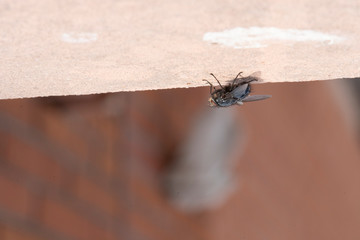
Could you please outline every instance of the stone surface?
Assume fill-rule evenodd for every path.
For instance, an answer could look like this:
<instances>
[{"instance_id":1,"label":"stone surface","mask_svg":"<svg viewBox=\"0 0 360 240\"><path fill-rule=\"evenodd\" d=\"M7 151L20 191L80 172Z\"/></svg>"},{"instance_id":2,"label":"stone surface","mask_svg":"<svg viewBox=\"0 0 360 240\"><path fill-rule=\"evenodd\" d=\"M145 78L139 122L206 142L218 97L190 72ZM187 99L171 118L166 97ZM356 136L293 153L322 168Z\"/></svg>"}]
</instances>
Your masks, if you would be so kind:
<instances>
[{"instance_id":1,"label":"stone surface","mask_svg":"<svg viewBox=\"0 0 360 240\"><path fill-rule=\"evenodd\" d=\"M239 71L249 74L256 71L262 71L264 80L268 82L322 80L327 79L360 77L360 43L359 39L360 33L360 3L354 0L344 1L307 0L249 1L223 1L219 0L179 1L140 0L136 1L95 0L57 1L36 0L22 1L5 0L0 3L0 28L2 32L0 39L0 99L58 95L74 95L98 93L203 86L202 78L209 78L210 71L224 80L233 78ZM234 30L235 34L225 35L225 39L220 40L210 34L215 32L223 36L225 30ZM238 43L229 45L229 41Z\"/></svg>"}]
</instances>

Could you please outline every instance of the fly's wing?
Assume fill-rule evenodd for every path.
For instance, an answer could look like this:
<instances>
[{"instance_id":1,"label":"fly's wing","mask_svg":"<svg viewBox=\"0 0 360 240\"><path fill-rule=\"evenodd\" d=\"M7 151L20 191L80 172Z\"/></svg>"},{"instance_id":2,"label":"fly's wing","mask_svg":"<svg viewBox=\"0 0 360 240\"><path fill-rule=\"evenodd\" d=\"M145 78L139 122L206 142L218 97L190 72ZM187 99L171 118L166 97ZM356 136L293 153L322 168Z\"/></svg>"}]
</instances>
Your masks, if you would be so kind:
<instances>
[{"instance_id":1,"label":"fly's wing","mask_svg":"<svg viewBox=\"0 0 360 240\"><path fill-rule=\"evenodd\" d=\"M256 71L258 72L255 72L249 75L248 78L255 79L255 81L259 82L263 82L263 79L261 77L261 71Z\"/></svg>"},{"instance_id":2,"label":"fly's wing","mask_svg":"<svg viewBox=\"0 0 360 240\"><path fill-rule=\"evenodd\" d=\"M242 84L244 85L240 85L233 90L229 93L228 94L227 96L238 99L242 98L247 94L248 90L247 91L249 84Z\"/></svg>"},{"instance_id":3,"label":"fly's wing","mask_svg":"<svg viewBox=\"0 0 360 240\"><path fill-rule=\"evenodd\" d=\"M248 96L246 97L242 100L240 101L244 102L257 101L266 99L271 97L271 95L251 95L253 96Z\"/></svg>"},{"instance_id":4,"label":"fly's wing","mask_svg":"<svg viewBox=\"0 0 360 240\"><path fill-rule=\"evenodd\" d=\"M249 75L250 76L255 78L259 78L260 80L261 75L261 71L257 71Z\"/></svg>"},{"instance_id":5,"label":"fly's wing","mask_svg":"<svg viewBox=\"0 0 360 240\"><path fill-rule=\"evenodd\" d=\"M261 74L261 71L256 71L258 72L255 72L249 75L250 76L236 78L235 80L227 80L229 81L226 81L230 83L235 82L235 84L240 84L249 83L255 81L260 82L264 81L260 78Z\"/></svg>"}]
</instances>

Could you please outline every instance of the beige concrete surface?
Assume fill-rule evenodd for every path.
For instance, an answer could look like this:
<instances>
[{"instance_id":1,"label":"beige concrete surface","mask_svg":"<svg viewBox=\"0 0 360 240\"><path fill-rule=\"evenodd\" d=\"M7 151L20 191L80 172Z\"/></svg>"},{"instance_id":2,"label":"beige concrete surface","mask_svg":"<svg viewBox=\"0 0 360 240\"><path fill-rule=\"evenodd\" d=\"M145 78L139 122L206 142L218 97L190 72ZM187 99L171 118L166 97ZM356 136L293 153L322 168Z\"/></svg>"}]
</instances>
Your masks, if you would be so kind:
<instances>
[{"instance_id":1,"label":"beige concrete surface","mask_svg":"<svg viewBox=\"0 0 360 240\"><path fill-rule=\"evenodd\" d=\"M229 79L241 70L248 74L260 70L266 82L319 80L354 77L360 77L360 14L360 2L354 0L342 1L285 0L269 1L258 0L246 1L199 0L195 1L126 0L122 1L108 0L52 0L5 0L0 3L0 99L57 95L86 94L123 91L203 86L202 78L208 78L211 71L221 79Z\"/></svg>"}]
</instances>

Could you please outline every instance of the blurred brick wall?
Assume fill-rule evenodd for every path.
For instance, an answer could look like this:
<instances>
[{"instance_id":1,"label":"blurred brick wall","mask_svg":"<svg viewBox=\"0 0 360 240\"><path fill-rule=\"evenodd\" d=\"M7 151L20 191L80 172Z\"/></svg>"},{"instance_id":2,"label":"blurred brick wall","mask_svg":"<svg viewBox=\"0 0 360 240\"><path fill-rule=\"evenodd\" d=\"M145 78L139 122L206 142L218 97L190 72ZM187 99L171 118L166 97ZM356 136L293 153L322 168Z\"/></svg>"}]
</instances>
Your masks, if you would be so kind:
<instances>
[{"instance_id":1,"label":"blurred brick wall","mask_svg":"<svg viewBox=\"0 0 360 240\"><path fill-rule=\"evenodd\" d=\"M238 167L239 183L240 187L222 207L207 214L210 223L207 227L211 233L212 239L243 239L260 240L264 239L281 240L300 240L307 239L317 240L360 239L360 151L355 131L345 124L342 107L336 100L347 97L340 94L337 88L331 88L329 84L336 84L343 85L345 80L338 80L333 82L325 81L305 83L264 84L256 86L255 92L273 94L272 99L262 103L246 104L241 109L247 129L248 142L245 153L241 158Z\"/></svg>"},{"instance_id":2,"label":"blurred brick wall","mask_svg":"<svg viewBox=\"0 0 360 240\"><path fill-rule=\"evenodd\" d=\"M179 212L170 207L162 195L159 180L160 172L165 160L186 127L187 116L196 108L196 104L189 105L190 101L175 98L170 92L162 91L162 95L152 92L99 95L83 97L61 97L0 101L0 239L156 239L204 239L204 231L198 224L194 224L197 220ZM188 93L196 99L199 91L191 90Z\"/></svg>"},{"instance_id":3,"label":"blurred brick wall","mask_svg":"<svg viewBox=\"0 0 360 240\"><path fill-rule=\"evenodd\" d=\"M74 97L46 98L0 101L0 239L131 239L148 240L185 239L208 240L231 239L285 239L360 239L360 209L360 164L359 150L350 130L346 128L339 108L325 82L315 83L277 84L264 84L254 87L257 94L272 94L273 98L264 102L250 103L237 108L243 119L242 123L246 128L247 144L237 170L239 177L239 187L226 203L219 209L198 214L185 214L171 207L163 195L160 182L162 170L172 158L174 151L185 135L192 117L206 102L209 88L155 91Z\"/></svg>"}]
</instances>

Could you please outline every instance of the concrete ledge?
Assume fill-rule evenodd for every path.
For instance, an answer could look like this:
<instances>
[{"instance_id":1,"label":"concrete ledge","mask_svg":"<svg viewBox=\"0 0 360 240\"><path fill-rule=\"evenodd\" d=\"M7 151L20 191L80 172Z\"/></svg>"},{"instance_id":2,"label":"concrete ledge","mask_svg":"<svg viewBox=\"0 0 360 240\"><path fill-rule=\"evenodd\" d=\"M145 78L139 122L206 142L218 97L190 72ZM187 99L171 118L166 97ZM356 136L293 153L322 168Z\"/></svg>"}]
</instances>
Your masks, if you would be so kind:
<instances>
[{"instance_id":1,"label":"concrete ledge","mask_svg":"<svg viewBox=\"0 0 360 240\"><path fill-rule=\"evenodd\" d=\"M0 99L60 95L74 95L113 92L204 86L203 78L208 78L211 71L223 80L233 78L239 70L247 74L260 70L265 81L270 82L319 80L356 77L360 77L360 15L360 4L354 0L344 2L339 0L330 2L323 0L313 1L309 0L291 1L282 0L267 2L259 0L238 2L217 0L209 1L162 1L152 0L124 1L106 0L50 1L42 0L14 1L7 0L0 2L0 28L2 32L0 39Z\"/></svg>"}]
</instances>

